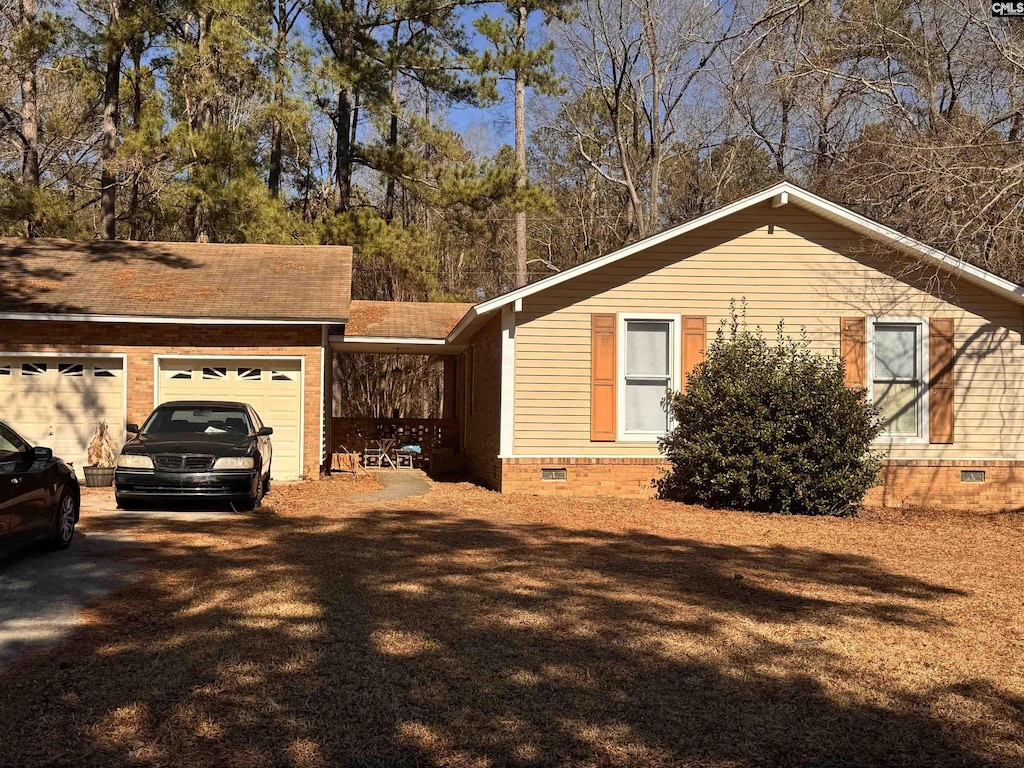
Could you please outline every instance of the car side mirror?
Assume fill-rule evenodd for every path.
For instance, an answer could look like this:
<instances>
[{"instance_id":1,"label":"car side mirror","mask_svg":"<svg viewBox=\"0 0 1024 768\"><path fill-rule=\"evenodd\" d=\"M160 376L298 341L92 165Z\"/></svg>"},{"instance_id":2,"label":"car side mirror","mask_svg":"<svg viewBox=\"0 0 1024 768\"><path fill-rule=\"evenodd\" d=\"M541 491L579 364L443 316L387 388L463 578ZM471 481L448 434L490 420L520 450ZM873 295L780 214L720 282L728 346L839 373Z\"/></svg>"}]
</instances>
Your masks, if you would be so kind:
<instances>
[{"instance_id":1,"label":"car side mirror","mask_svg":"<svg viewBox=\"0 0 1024 768\"><path fill-rule=\"evenodd\" d=\"M273 428L266 426L260 428L256 434L258 436L271 436L273 433Z\"/></svg>"},{"instance_id":2,"label":"car side mirror","mask_svg":"<svg viewBox=\"0 0 1024 768\"><path fill-rule=\"evenodd\" d=\"M128 433L136 434L141 431L139 425L134 423L128 423L125 428Z\"/></svg>"},{"instance_id":3,"label":"car side mirror","mask_svg":"<svg viewBox=\"0 0 1024 768\"><path fill-rule=\"evenodd\" d=\"M53 459L53 451L51 448L42 446L35 446L32 451L34 461L46 462Z\"/></svg>"}]
</instances>

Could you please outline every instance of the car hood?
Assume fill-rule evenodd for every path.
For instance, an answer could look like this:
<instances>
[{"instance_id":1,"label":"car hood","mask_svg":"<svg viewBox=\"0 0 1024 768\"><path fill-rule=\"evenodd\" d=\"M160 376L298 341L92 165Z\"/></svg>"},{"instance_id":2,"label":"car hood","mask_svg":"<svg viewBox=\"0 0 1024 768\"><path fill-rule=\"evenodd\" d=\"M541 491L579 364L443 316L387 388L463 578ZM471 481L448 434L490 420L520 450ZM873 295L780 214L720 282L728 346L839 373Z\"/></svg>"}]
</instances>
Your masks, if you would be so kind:
<instances>
[{"instance_id":1,"label":"car hood","mask_svg":"<svg viewBox=\"0 0 1024 768\"><path fill-rule=\"evenodd\" d=\"M256 438L251 436L242 436L234 434L186 435L166 434L168 435L139 435L134 437L125 444L123 452L133 454L175 453L212 455L218 457L251 455L255 449Z\"/></svg>"}]
</instances>

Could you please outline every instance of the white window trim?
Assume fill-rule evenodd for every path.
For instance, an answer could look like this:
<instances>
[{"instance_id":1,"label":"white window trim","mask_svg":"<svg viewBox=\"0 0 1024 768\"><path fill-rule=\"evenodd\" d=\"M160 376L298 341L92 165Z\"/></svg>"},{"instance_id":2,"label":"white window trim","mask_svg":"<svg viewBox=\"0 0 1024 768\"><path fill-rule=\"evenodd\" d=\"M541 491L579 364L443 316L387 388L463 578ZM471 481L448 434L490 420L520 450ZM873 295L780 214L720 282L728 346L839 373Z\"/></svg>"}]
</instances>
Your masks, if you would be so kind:
<instances>
[{"instance_id":1,"label":"white window trim","mask_svg":"<svg viewBox=\"0 0 1024 768\"><path fill-rule=\"evenodd\" d=\"M635 312L635 313L618 313L616 330L617 348L616 392L617 408L616 418L617 430L617 442L630 443L656 443L658 439L664 436L666 432L627 432L625 426L626 338L626 321L670 321L669 347L671 380L667 389L674 392L678 390L681 379L681 314Z\"/></svg>"},{"instance_id":2,"label":"white window trim","mask_svg":"<svg viewBox=\"0 0 1024 768\"><path fill-rule=\"evenodd\" d=\"M899 445L926 445L930 443L930 426L929 411L930 389L929 383L930 365L929 336L930 332L928 319L920 317L897 317L882 316L868 318L867 341L867 391L870 402L874 403L875 353L875 324L912 324L920 327L921 341L918 351L919 358L918 364L921 380L920 413L921 424L920 434L916 436L892 436L880 434L873 444L882 446Z\"/></svg>"}]
</instances>

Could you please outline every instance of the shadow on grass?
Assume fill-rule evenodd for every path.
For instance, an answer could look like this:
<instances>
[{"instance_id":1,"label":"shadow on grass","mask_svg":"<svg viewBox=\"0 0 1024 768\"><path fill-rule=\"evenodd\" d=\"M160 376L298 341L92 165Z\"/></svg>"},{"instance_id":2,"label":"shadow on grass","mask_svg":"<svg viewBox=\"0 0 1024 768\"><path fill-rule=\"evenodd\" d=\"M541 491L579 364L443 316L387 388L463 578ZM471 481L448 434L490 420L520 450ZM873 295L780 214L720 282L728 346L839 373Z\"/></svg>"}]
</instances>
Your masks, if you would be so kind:
<instances>
[{"instance_id":1,"label":"shadow on grass","mask_svg":"<svg viewBox=\"0 0 1024 768\"><path fill-rule=\"evenodd\" d=\"M245 519L188 523L141 518L96 521L104 525L180 533L143 549L152 576L95 610L92 623L54 655L27 662L0 686L0 764L327 766L732 765L813 766L1014 764L1013 756L982 751L973 734L959 733L933 712L931 697L959 696L987 709L999 729L1019 725L1021 705L987 683L964 683L964 690L912 694L847 665L846 656L817 639L867 626L926 630L940 626L929 605L959 592L887 571L871 558L784 547L728 546L693 540L489 522L429 511L366 511L313 520L277 515L272 509ZM791 642L810 633L808 648Z\"/></svg>"}]
</instances>

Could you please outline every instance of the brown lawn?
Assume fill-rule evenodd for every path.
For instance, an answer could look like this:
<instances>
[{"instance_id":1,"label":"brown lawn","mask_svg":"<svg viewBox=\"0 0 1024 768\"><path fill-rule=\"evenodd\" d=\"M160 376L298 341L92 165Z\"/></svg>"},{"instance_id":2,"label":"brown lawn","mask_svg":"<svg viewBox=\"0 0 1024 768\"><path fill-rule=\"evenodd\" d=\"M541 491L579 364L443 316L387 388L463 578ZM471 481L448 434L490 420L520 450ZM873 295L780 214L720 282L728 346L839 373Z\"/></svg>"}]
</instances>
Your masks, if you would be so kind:
<instances>
[{"instance_id":1,"label":"brown lawn","mask_svg":"<svg viewBox=\"0 0 1024 768\"><path fill-rule=\"evenodd\" d=\"M425 497L360 507L348 498L367 484L335 480L276 489L264 511L223 521L181 523L153 520L129 526L144 543L132 554L140 570L134 587L91 608L87 623L63 646L26 661L0 682L0 764L90 766L663 766L1019 766L1024 764L1024 519L1016 515L964 516L937 513L871 514L852 520L797 519L703 510L664 503L503 497L463 485L439 486ZM122 530L130 524L110 518L83 522L85 531Z\"/></svg>"}]
</instances>

